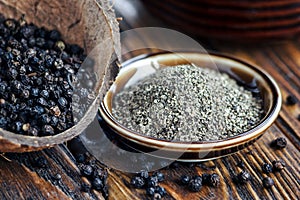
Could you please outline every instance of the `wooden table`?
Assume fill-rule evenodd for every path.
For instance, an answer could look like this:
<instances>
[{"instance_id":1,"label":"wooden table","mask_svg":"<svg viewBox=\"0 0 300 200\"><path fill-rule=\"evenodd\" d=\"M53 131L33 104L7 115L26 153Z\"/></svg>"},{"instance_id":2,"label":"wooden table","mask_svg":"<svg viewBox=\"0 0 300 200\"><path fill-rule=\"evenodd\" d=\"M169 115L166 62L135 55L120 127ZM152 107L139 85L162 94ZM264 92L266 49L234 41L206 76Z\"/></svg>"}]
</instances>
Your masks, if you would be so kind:
<instances>
[{"instance_id":1,"label":"wooden table","mask_svg":"<svg viewBox=\"0 0 300 200\"><path fill-rule=\"evenodd\" d=\"M296 119L300 112L300 103L293 106L288 106L284 103L279 116L274 125L253 145L233 155L204 163L198 166L194 164L179 164L176 168L172 167L162 170L166 177L165 181L160 184L169 192L165 199L281 199L300 199L300 151L300 121ZM75 141L42 151L20 154L5 154L0 157L0 199L99 199L103 199L101 193L94 190L87 193L81 191L82 176L73 156L77 148L73 148ZM280 86L284 101L290 93L300 100L300 39L262 43L242 44L238 43L234 44L226 42L198 38L198 40L206 49L234 55L254 64L261 66L274 77ZM138 0L116 0L115 5L118 12L118 17L123 17L120 26L122 31L145 26L153 26L168 27L146 11ZM131 188L128 183L132 175L108 168L109 199L146 199L145 190ZM190 192L178 183L179 177L184 174L200 174L213 172L221 175L221 185L217 188L205 186L197 193ZM275 186L270 189L263 188L262 179L267 175L261 172L262 163L269 163L276 159L282 159L286 164L286 168L282 171L268 175L275 180ZM251 175L252 179L246 184L242 185L234 183L233 177L242 170L236 164L242 160L245 164L245 168ZM288 145L284 150L275 150L269 147L270 142L278 137L287 137ZM50 163L47 168L36 167L34 160L39 157L43 157ZM150 42L142 35L138 35L137 41ZM56 173L62 175L60 180L55 178ZM132 56L148 52L142 51L130 55ZM98 161L97 165L102 166Z\"/></svg>"}]
</instances>

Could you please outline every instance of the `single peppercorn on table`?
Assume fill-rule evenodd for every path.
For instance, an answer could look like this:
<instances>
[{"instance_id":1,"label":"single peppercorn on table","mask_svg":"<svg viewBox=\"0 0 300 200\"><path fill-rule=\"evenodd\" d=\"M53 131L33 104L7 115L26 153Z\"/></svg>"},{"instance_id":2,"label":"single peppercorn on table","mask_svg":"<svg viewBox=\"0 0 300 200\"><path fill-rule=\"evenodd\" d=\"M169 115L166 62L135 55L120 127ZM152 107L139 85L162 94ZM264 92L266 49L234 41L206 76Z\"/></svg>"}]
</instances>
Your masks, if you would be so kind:
<instances>
[{"instance_id":1,"label":"single peppercorn on table","mask_svg":"<svg viewBox=\"0 0 300 200\"><path fill-rule=\"evenodd\" d=\"M297 118L300 113L300 103L293 105L285 104L287 95L293 95L300 101L300 38L279 42L247 44L233 44L226 42L198 38L198 40L206 49L224 53L228 53L263 67L266 71L272 75L279 84L282 92L284 103L276 123L253 145L233 155L203 163L187 163L183 164L175 163L162 171L165 180L158 184L165 188L167 193L164 199L287 199L297 199L300 195L300 176L299 172L300 154L300 122ZM37 152L18 154L3 154L0 158L0 199L104 199L105 193L96 189L103 187L101 179L95 178L91 184L86 177L92 172L89 166L82 167L78 163L85 159L81 154L83 150L81 142L76 139L53 148ZM120 26L123 31L138 27L151 26L168 27L155 17L148 13L138 0L116 0L115 5L118 12L118 17L123 17ZM129 183L133 175L107 168L108 199L146 199L146 189L134 189ZM182 177L214 173L220 175L220 182L216 187L202 186L199 191L193 192L185 187L180 182ZM271 148L270 143L278 137L284 137L287 141L286 147L281 149ZM261 167L266 163L271 164L276 171L266 174ZM150 45L152 41L138 34L136 42L142 42ZM152 53L148 50L133 52L130 57L145 53ZM96 162L97 173L101 174L101 164ZM119 5L128 5L131 9L126 8ZM283 160L285 165L278 161L273 160ZM134 46L134 43L123 45ZM237 176L243 179L236 181ZM268 166L264 171L270 171ZM270 179L265 177L273 178L274 184ZM91 155L88 159L94 160ZM242 173L243 169L248 173Z\"/></svg>"}]
</instances>

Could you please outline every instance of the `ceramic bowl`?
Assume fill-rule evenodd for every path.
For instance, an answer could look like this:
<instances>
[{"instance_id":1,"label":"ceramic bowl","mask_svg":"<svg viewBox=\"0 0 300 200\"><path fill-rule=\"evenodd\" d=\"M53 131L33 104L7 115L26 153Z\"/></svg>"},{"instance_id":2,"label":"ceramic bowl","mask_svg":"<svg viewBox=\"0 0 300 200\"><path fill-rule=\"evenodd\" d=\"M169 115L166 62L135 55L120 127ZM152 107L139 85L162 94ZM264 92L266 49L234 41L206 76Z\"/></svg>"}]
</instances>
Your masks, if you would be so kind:
<instances>
[{"instance_id":1,"label":"ceramic bowl","mask_svg":"<svg viewBox=\"0 0 300 200\"><path fill-rule=\"evenodd\" d=\"M123 63L123 67L118 75L116 80L106 95L99 109L101 116L107 124L107 126L111 129L110 134L114 134L118 140L136 150L164 158L175 159L183 161L201 161L216 158L234 153L246 147L254 142L270 127L277 117L281 108L282 100L279 88L273 78L267 73L258 67L236 58L226 55L215 54L215 53L208 54L193 52L169 53L165 52L156 54L140 56ZM114 117L112 113L112 102L115 95L125 87L141 79L151 73L151 67L147 69L150 66L175 66L179 64L190 64L190 62L199 66L209 68L213 68L228 74L239 83L246 86L250 84L257 88L251 92L255 95L259 95L263 102L263 114L262 118L256 126L247 131L236 136L225 139L212 141L190 142L178 142L162 140L148 137L128 129L118 122Z\"/></svg>"}]
</instances>

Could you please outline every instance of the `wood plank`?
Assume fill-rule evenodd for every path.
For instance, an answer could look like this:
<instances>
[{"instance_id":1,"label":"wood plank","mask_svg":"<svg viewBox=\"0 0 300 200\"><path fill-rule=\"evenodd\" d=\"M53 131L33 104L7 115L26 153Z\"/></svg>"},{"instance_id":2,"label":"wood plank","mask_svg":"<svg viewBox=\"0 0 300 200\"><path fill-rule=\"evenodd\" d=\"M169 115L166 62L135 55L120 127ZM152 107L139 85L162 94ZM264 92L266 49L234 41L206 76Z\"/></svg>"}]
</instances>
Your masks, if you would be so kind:
<instances>
[{"instance_id":1,"label":"wood plank","mask_svg":"<svg viewBox=\"0 0 300 200\"><path fill-rule=\"evenodd\" d=\"M300 195L300 176L299 172L300 166L300 123L296 118L300 111L300 104L293 106L283 105L280 116L274 125L253 145L235 154L226 157L203 163L179 163L177 168L175 164L160 170L165 174L166 180L159 185L165 187L168 193L165 199L271 199L298 199ZM82 177L73 156L78 151L84 151L82 147L69 142L68 146L64 144L44 151L22 154L7 154L0 158L0 199L104 199L100 193L94 190L87 193L82 192L80 186ZM261 66L273 76L279 84L284 98L290 94L295 95L300 101L300 47L300 40L290 41L280 43L247 45L243 44L232 44L227 42L203 40L199 38L200 43L209 50L232 54L257 65ZM134 189L129 183L133 174L124 173L110 168L108 172L109 199L147 199L144 189ZM130 14L123 9L119 14L124 20L120 23L123 31L136 27L151 26L167 26L144 10L143 6L135 0L121 0L132 4L138 15L126 17ZM203 186L200 192L191 192L179 183L181 175L200 175L204 173L216 173L220 175L221 183L218 188ZM274 179L275 186L270 189L262 188L262 178L268 175L262 173L261 166L265 161L269 163L276 159L281 159L286 162L286 168L280 172L268 174ZM235 183L233 179L242 169L237 166L240 161L244 162L245 168L251 175L252 179L245 185ZM284 150L276 150L269 147L270 142L276 138L282 136L287 138L288 144ZM124 45L131 48L135 47L136 43L154 44L142 35L137 35L136 41ZM37 157L44 157L49 163L49 168L40 168L34 165ZM150 53L149 49L130 53L125 59L135 56L141 53ZM63 177L59 181L52 178L58 173ZM205 166L216 166L216 169L205 169ZM96 165L103 166L98 161Z\"/></svg>"}]
</instances>

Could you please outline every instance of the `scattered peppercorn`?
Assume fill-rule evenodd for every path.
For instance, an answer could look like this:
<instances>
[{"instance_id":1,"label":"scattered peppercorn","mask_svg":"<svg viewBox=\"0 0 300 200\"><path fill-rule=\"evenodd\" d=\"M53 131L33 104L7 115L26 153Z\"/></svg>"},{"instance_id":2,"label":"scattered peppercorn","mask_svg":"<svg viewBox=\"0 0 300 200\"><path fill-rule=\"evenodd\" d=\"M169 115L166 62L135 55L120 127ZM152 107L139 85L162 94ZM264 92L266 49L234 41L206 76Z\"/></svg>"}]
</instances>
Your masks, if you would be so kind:
<instances>
[{"instance_id":1,"label":"scattered peppercorn","mask_svg":"<svg viewBox=\"0 0 300 200\"><path fill-rule=\"evenodd\" d=\"M93 188L97 190L102 190L104 186L104 185L101 179L99 178L95 178L92 183Z\"/></svg>"},{"instance_id":2,"label":"scattered peppercorn","mask_svg":"<svg viewBox=\"0 0 300 200\"><path fill-rule=\"evenodd\" d=\"M189 177L191 176L184 175L182 176L181 177L180 182L184 185L188 185L188 183L189 183L191 178Z\"/></svg>"},{"instance_id":3,"label":"scattered peppercorn","mask_svg":"<svg viewBox=\"0 0 300 200\"><path fill-rule=\"evenodd\" d=\"M160 182L164 181L165 178L163 173L159 171L157 171L153 173L153 176L156 176L158 180L158 182Z\"/></svg>"},{"instance_id":4,"label":"scattered peppercorn","mask_svg":"<svg viewBox=\"0 0 300 200\"><path fill-rule=\"evenodd\" d=\"M136 188L140 188L139 189L143 187L144 187L145 183L144 179L139 176L134 176L131 180L131 185Z\"/></svg>"},{"instance_id":5,"label":"scattered peppercorn","mask_svg":"<svg viewBox=\"0 0 300 200\"><path fill-rule=\"evenodd\" d=\"M243 184L247 183L250 179L251 178L250 174L246 171L244 171L240 172L237 176L237 180L238 182Z\"/></svg>"},{"instance_id":6,"label":"scattered peppercorn","mask_svg":"<svg viewBox=\"0 0 300 200\"><path fill-rule=\"evenodd\" d=\"M197 176L192 179L190 181L188 185L188 187L192 192L196 192L200 191L200 190L202 186L202 178L199 176Z\"/></svg>"},{"instance_id":7,"label":"scattered peppercorn","mask_svg":"<svg viewBox=\"0 0 300 200\"><path fill-rule=\"evenodd\" d=\"M273 168L271 164L265 163L262 165L262 171L267 174L272 172L273 170Z\"/></svg>"},{"instance_id":8,"label":"scattered peppercorn","mask_svg":"<svg viewBox=\"0 0 300 200\"><path fill-rule=\"evenodd\" d=\"M273 168L273 170L276 171L281 171L285 166L285 162L281 160L275 160L272 162Z\"/></svg>"},{"instance_id":9,"label":"scattered peppercorn","mask_svg":"<svg viewBox=\"0 0 300 200\"><path fill-rule=\"evenodd\" d=\"M52 177L56 180L61 180L62 177L61 176L59 173L56 174Z\"/></svg>"},{"instance_id":10,"label":"scattered peppercorn","mask_svg":"<svg viewBox=\"0 0 300 200\"><path fill-rule=\"evenodd\" d=\"M276 139L271 142L271 146L278 149L282 149L286 147L287 143L287 142L286 138L282 137L280 137Z\"/></svg>"},{"instance_id":11,"label":"scattered peppercorn","mask_svg":"<svg viewBox=\"0 0 300 200\"><path fill-rule=\"evenodd\" d=\"M263 185L265 188L269 188L273 186L274 184L274 180L270 177L265 177L263 180Z\"/></svg>"},{"instance_id":12,"label":"scattered peppercorn","mask_svg":"<svg viewBox=\"0 0 300 200\"><path fill-rule=\"evenodd\" d=\"M154 187L158 185L158 178L155 176L150 176L147 180L147 186L150 187Z\"/></svg>"},{"instance_id":13,"label":"scattered peppercorn","mask_svg":"<svg viewBox=\"0 0 300 200\"><path fill-rule=\"evenodd\" d=\"M146 190L146 195L150 197L153 197L155 193L155 188L153 187L148 187Z\"/></svg>"},{"instance_id":14,"label":"scattered peppercorn","mask_svg":"<svg viewBox=\"0 0 300 200\"><path fill-rule=\"evenodd\" d=\"M88 176L92 175L93 171L93 167L92 169L91 165L83 165L81 168L82 173L86 176Z\"/></svg>"},{"instance_id":15,"label":"scattered peppercorn","mask_svg":"<svg viewBox=\"0 0 300 200\"><path fill-rule=\"evenodd\" d=\"M155 193L161 194L159 195L162 197L164 197L167 193L164 187L158 186L156 186L155 189Z\"/></svg>"},{"instance_id":16,"label":"scattered peppercorn","mask_svg":"<svg viewBox=\"0 0 300 200\"><path fill-rule=\"evenodd\" d=\"M238 167L242 169L245 169L245 165L243 161L239 161L237 164Z\"/></svg>"},{"instance_id":17,"label":"scattered peppercorn","mask_svg":"<svg viewBox=\"0 0 300 200\"><path fill-rule=\"evenodd\" d=\"M210 180L210 176L212 175L205 173L203 174L202 175L202 181L203 185L209 185Z\"/></svg>"},{"instance_id":18,"label":"scattered peppercorn","mask_svg":"<svg viewBox=\"0 0 300 200\"><path fill-rule=\"evenodd\" d=\"M209 185L214 187L218 187L220 183L220 178L218 174L214 173L210 175L209 178Z\"/></svg>"},{"instance_id":19,"label":"scattered peppercorn","mask_svg":"<svg viewBox=\"0 0 300 200\"><path fill-rule=\"evenodd\" d=\"M141 170L141 172L139 174L140 177L144 179L148 179L149 175L148 171L144 170Z\"/></svg>"},{"instance_id":20,"label":"scattered peppercorn","mask_svg":"<svg viewBox=\"0 0 300 200\"><path fill-rule=\"evenodd\" d=\"M292 95L288 95L290 96L287 96L286 100L286 104L289 105L295 105L298 101L296 97Z\"/></svg>"},{"instance_id":21,"label":"scattered peppercorn","mask_svg":"<svg viewBox=\"0 0 300 200\"><path fill-rule=\"evenodd\" d=\"M90 184L89 184L85 182L84 181L81 185L81 190L84 192L89 192L91 188Z\"/></svg>"},{"instance_id":22,"label":"scattered peppercorn","mask_svg":"<svg viewBox=\"0 0 300 200\"><path fill-rule=\"evenodd\" d=\"M35 163L37 167L42 168L47 168L48 164L48 161L43 157L38 157L37 159L36 157Z\"/></svg>"},{"instance_id":23,"label":"scattered peppercorn","mask_svg":"<svg viewBox=\"0 0 300 200\"><path fill-rule=\"evenodd\" d=\"M80 153L81 154L77 154L76 153L75 158L78 163L83 163L84 162L86 158L85 155Z\"/></svg>"}]
</instances>

